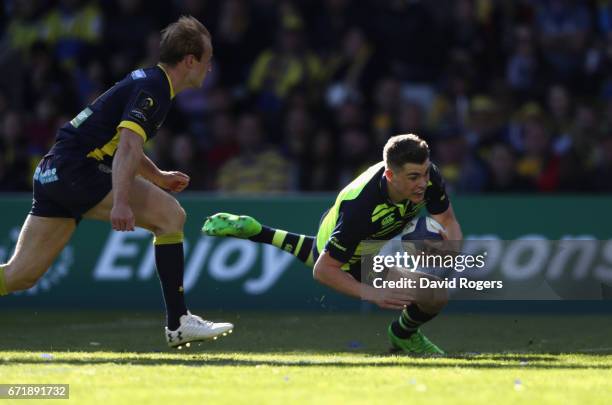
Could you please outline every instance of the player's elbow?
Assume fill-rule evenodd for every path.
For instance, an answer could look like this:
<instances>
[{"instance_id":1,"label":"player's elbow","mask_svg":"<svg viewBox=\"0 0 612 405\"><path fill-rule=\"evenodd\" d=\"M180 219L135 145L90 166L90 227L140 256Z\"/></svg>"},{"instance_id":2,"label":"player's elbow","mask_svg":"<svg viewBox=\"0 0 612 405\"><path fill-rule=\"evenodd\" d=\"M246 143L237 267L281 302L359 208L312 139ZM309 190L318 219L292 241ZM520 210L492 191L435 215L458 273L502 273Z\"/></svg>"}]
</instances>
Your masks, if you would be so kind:
<instances>
[{"instance_id":1,"label":"player's elbow","mask_svg":"<svg viewBox=\"0 0 612 405\"><path fill-rule=\"evenodd\" d=\"M183 207L178 204L178 206L175 215L175 220L177 229L183 229L184 226L186 222L187 216L186 212Z\"/></svg>"},{"instance_id":2,"label":"player's elbow","mask_svg":"<svg viewBox=\"0 0 612 405\"><path fill-rule=\"evenodd\" d=\"M40 277L35 273L23 271L19 274L12 280L11 291L18 291L27 290L35 286Z\"/></svg>"},{"instance_id":3,"label":"player's elbow","mask_svg":"<svg viewBox=\"0 0 612 405\"><path fill-rule=\"evenodd\" d=\"M187 214L178 201L173 198L166 199L157 223L158 232L165 233L169 233L182 232L186 221Z\"/></svg>"},{"instance_id":4,"label":"player's elbow","mask_svg":"<svg viewBox=\"0 0 612 405\"><path fill-rule=\"evenodd\" d=\"M329 275L331 270L328 266L322 265L320 263L316 263L313 269L313 278L318 282L323 284L327 284L327 280L329 280Z\"/></svg>"},{"instance_id":5,"label":"player's elbow","mask_svg":"<svg viewBox=\"0 0 612 405\"><path fill-rule=\"evenodd\" d=\"M333 285L337 276L337 272L342 272L341 267L342 263L331 257L328 252L324 252L319 258L315 264L313 268L313 278L317 281L323 284L328 285Z\"/></svg>"},{"instance_id":6,"label":"player's elbow","mask_svg":"<svg viewBox=\"0 0 612 405\"><path fill-rule=\"evenodd\" d=\"M317 262L313 268L313 279L319 282L323 281L322 280L323 274L322 275L323 271L322 266L318 265L318 263Z\"/></svg>"}]
</instances>

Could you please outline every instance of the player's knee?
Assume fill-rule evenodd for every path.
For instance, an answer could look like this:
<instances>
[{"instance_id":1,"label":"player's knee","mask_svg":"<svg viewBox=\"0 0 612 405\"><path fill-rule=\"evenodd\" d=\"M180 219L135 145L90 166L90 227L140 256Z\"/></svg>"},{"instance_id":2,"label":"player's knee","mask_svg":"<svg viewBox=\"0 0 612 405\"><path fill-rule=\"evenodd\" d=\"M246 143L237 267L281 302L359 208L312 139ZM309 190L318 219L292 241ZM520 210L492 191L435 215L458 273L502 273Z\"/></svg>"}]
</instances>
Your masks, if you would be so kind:
<instances>
[{"instance_id":1,"label":"player's knee","mask_svg":"<svg viewBox=\"0 0 612 405\"><path fill-rule=\"evenodd\" d=\"M177 218L178 224L180 227L182 230L186 222L187 216L186 212L183 207L179 204L178 207Z\"/></svg>"},{"instance_id":2,"label":"player's knee","mask_svg":"<svg viewBox=\"0 0 612 405\"><path fill-rule=\"evenodd\" d=\"M430 305L435 312L439 312L447 305L449 300L448 293L446 289L440 288L442 289L437 289L433 290L433 293Z\"/></svg>"},{"instance_id":3,"label":"player's knee","mask_svg":"<svg viewBox=\"0 0 612 405\"><path fill-rule=\"evenodd\" d=\"M157 234L180 232L182 231L186 220L186 212L175 199L172 204L168 204L162 211L162 213L157 219L157 223L153 232Z\"/></svg>"},{"instance_id":4,"label":"player's knee","mask_svg":"<svg viewBox=\"0 0 612 405\"><path fill-rule=\"evenodd\" d=\"M184 227L186 220L186 214L185 210L181 207L179 203L177 202L175 207L172 211L170 218L168 218L169 231L176 232L182 231Z\"/></svg>"},{"instance_id":5,"label":"player's knee","mask_svg":"<svg viewBox=\"0 0 612 405\"><path fill-rule=\"evenodd\" d=\"M438 313L447 305L448 301L448 295L446 289L429 289L425 291L421 291L421 293L417 299L418 305L423 311L427 313L434 314Z\"/></svg>"}]
</instances>

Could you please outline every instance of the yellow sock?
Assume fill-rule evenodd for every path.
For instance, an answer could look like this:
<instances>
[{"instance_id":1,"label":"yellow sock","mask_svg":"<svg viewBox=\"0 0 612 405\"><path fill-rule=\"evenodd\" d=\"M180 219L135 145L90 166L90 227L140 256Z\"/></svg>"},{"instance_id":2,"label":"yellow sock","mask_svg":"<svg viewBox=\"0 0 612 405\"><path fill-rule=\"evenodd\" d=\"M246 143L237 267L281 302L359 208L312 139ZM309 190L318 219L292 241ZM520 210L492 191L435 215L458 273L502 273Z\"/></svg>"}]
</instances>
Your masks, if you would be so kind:
<instances>
[{"instance_id":1,"label":"yellow sock","mask_svg":"<svg viewBox=\"0 0 612 405\"><path fill-rule=\"evenodd\" d=\"M178 233L174 233L168 234L155 236L154 239L154 245L160 245L173 244L182 243L184 239L184 235L183 232L176 232Z\"/></svg>"},{"instance_id":2,"label":"yellow sock","mask_svg":"<svg viewBox=\"0 0 612 405\"><path fill-rule=\"evenodd\" d=\"M0 296L3 296L8 294L8 292L6 288L4 270L4 266L0 266Z\"/></svg>"}]
</instances>

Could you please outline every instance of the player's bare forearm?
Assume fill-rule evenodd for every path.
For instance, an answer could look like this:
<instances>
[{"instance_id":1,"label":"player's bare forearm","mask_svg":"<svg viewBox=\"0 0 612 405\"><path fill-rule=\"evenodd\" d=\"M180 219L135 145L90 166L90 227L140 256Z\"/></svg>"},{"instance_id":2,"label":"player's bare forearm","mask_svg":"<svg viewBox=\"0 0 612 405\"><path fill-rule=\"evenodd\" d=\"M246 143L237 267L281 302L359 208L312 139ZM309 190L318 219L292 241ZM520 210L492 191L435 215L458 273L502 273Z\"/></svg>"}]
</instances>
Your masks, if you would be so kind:
<instances>
[{"instance_id":1,"label":"player's bare forearm","mask_svg":"<svg viewBox=\"0 0 612 405\"><path fill-rule=\"evenodd\" d=\"M373 302L382 308L389 309L402 309L411 304L412 300L408 290L377 289L373 287L358 281L349 274L341 269L343 263L331 257L328 252L323 252L315 264L313 271L313 275L315 279L323 284L336 290L337 291L350 296Z\"/></svg>"},{"instance_id":2,"label":"player's bare forearm","mask_svg":"<svg viewBox=\"0 0 612 405\"><path fill-rule=\"evenodd\" d=\"M135 227L135 217L129 204L130 190L143 155L142 145L144 141L138 134L126 128L122 128L118 147L114 157L112 174L113 194L113 206L110 213L110 219L113 229L119 231L133 231Z\"/></svg>"},{"instance_id":3,"label":"player's bare forearm","mask_svg":"<svg viewBox=\"0 0 612 405\"><path fill-rule=\"evenodd\" d=\"M315 264L313 271L314 278L321 283L338 291L347 295L357 298L361 298L363 288L361 283L356 280L352 276L341 269L342 263L331 257L328 252L323 252Z\"/></svg>"},{"instance_id":4,"label":"player's bare forearm","mask_svg":"<svg viewBox=\"0 0 612 405\"><path fill-rule=\"evenodd\" d=\"M149 157L144 154L143 153L139 168L138 169L138 174L155 184L158 184L159 180L162 175L162 172Z\"/></svg>"},{"instance_id":5,"label":"player's bare forearm","mask_svg":"<svg viewBox=\"0 0 612 405\"><path fill-rule=\"evenodd\" d=\"M461 228L455 215L453 208L451 203L446 211L440 214L432 215L433 218L442 225L446 229L446 233L443 235L446 240L460 241L463 240L463 236Z\"/></svg>"},{"instance_id":6,"label":"player's bare forearm","mask_svg":"<svg viewBox=\"0 0 612 405\"><path fill-rule=\"evenodd\" d=\"M457 221L453 221L446 225L445 224L446 231L447 229L447 234L448 240L460 241L463 240L463 236L460 225Z\"/></svg>"},{"instance_id":7,"label":"player's bare forearm","mask_svg":"<svg viewBox=\"0 0 612 405\"><path fill-rule=\"evenodd\" d=\"M114 157L112 174L113 192L113 205L128 205L130 188L139 167L140 167L143 155L142 145L143 141L139 135L129 129L123 128L120 137L119 145Z\"/></svg>"},{"instance_id":8,"label":"player's bare forearm","mask_svg":"<svg viewBox=\"0 0 612 405\"><path fill-rule=\"evenodd\" d=\"M150 181L161 188L167 190L174 192L179 192L185 189L189 184L190 179L188 175L177 171L163 171L158 168L153 161L151 161L143 152L141 162L138 168L138 174Z\"/></svg>"},{"instance_id":9,"label":"player's bare forearm","mask_svg":"<svg viewBox=\"0 0 612 405\"><path fill-rule=\"evenodd\" d=\"M444 212L436 215L431 216L445 228L445 232L440 232L444 240L444 249L445 254L456 254L461 253L463 236L462 231L454 212L452 205L449 205L448 209Z\"/></svg>"}]
</instances>

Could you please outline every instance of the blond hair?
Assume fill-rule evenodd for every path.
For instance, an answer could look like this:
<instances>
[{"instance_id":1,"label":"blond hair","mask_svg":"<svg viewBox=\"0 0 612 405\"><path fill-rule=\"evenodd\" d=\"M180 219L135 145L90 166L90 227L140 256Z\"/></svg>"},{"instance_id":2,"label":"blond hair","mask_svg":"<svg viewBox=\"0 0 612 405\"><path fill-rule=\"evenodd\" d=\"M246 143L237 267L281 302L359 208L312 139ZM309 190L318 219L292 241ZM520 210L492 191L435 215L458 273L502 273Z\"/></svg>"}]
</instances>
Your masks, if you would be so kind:
<instances>
[{"instance_id":1,"label":"blond hair","mask_svg":"<svg viewBox=\"0 0 612 405\"><path fill-rule=\"evenodd\" d=\"M212 51L211 36L208 30L202 23L192 16L182 16L175 22L169 25L161 31L160 52L160 62L171 66L176 64L182 60L186 56L190 54L194 55L196 59L201 60L202 56L207 50Z\"/></svg>"}]
</instances>

